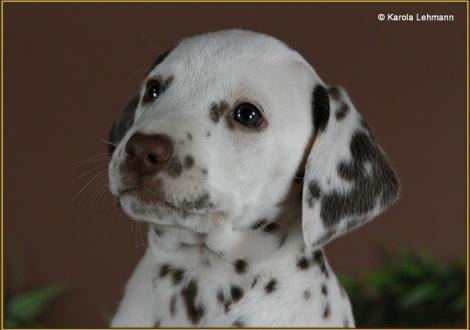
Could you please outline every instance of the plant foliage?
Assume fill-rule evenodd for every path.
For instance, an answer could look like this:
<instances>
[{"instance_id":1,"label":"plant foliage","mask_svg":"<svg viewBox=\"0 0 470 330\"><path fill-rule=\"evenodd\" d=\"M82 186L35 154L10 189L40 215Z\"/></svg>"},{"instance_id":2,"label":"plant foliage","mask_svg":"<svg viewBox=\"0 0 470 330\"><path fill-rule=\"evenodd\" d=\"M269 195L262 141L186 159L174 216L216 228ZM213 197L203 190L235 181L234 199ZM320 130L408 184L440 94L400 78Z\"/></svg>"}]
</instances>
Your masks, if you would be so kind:
<instances>
[{"instance_id":1,"label":"plant foliage","mask_svg":"<svg viewBox=\"0 0 470 330\"><path fill-rule=\"evenodd\" d=\"M20 294L6 298L4 328L24 328L39 327L38 318L45 312L46 312L52 302L65 291L65 287L63 284L54 284L49 286Z\"/></svg>"},{"instance_id":2,"label":"plant foliage","mask_svg":"<svg viewBox=\"0 0 470 330\"><path fill-rule=\"evenodd\" d=\"M382 253L383 258L382 267L377 271L365 273L357 278L340 277L341 282L349 294L357 327L465 327L466 303L466 270L465 263L456 261L447 263L439 263L435 261L428 255L418 254L403 249L393 256Z\"/></svg>"}]
</instances>

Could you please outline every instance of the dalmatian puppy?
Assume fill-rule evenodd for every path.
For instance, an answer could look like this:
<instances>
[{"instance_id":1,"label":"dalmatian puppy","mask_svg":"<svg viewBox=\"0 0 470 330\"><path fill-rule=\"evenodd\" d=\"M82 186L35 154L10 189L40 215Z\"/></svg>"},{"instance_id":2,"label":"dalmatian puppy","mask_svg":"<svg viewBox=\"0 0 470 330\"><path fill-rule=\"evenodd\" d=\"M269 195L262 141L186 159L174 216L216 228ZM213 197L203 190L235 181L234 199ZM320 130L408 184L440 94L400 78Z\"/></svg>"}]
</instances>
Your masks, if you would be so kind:
<instances>
[{"instance_id":1,"label":"dalmatian puppy","mask_svg":"<svg viewBox=\"0 0 470 330\"><path fill-rule=\"evenodd\" d=\"M226 30L185 39L169 52L159 57L146 76L139 93L127 106L113 125L110 137L113 146L109 169L110 191L117 197L121 207L131 218L148 224L148 248L126 286L124 296L112 321L113 327L354 327L354 320L349 300L326 260L322 248L333 239L369 221L394 202L400 192L397 177L369 127L358 112L343 88L327 86L301 55L273 37L243 30Z\"/></svg>"}]
</instances>

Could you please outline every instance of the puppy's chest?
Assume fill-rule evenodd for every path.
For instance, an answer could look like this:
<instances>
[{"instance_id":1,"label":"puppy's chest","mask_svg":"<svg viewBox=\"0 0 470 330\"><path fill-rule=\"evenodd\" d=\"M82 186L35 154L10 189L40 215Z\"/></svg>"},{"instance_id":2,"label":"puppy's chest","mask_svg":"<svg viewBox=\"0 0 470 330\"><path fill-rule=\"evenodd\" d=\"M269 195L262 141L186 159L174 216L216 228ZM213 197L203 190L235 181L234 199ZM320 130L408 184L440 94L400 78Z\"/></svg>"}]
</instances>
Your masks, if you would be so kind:
<instances>
[{"instance_id":1,"label":"puppy's chest","mask_svg":"<svg viewBox=\"0 0 470 330\"><path fill-rule=\"evenodd\" d=\"M157 259L154 270L153 283L153 288L156 300L156 326L202 326L207 325L220 318L231 313L232 307L241 301L252 290L257 281L256 271L245 260L235 260L230 262L214 257L209 257L205 254L194 251L183 253L176 253L171 257L164 253Z\"/></svg>"},{"instance_id":2,"label":"puppy's chest","mask_svg":"<svg viewBox=\"0 0 470 330\"><path fill-rule=\"evenodd\" d=\"M192 249L185 252L169 253L161 251L155 259L154 274L152 281L155 298L155 326L170 326L174 327L195 326L248 326L252 324L263 324L262 318L269 314L268 320L288 326L298 321L302 324L311 324L312 320L291 319L293 315L304 310L303 314L312 317L316 324L332 324L341 325L347 322L352 323L347 297L331 271L321 251L309 255L287 248L289 252L278 257L255 261L241 259L227 260ZM293 310L285 309L287 302ZM280 307L279 312L272 311Z\"/></svg>"}]
</instances>

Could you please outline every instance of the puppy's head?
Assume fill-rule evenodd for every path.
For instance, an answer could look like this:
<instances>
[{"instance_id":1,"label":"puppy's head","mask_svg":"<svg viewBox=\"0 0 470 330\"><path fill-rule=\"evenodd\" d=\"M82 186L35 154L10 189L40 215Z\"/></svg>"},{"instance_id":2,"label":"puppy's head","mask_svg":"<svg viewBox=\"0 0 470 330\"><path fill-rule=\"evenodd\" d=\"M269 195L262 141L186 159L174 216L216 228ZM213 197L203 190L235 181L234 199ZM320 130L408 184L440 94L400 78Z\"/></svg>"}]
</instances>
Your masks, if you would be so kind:
<instances>
[{"instance_id":1,"label":"puppy's head","mask_svg":"<svg viewBox=\"0 0 470 330\"><path fill-rule=\"evenodd\" d=\"M305 173L302 203L304 237L309 245L321 244L371 218L395 199L398 189L396 178L367 126L341 89L326 87L308 63L296 52L272 37L247 31L232 30L207 34L183 40L170 52L159 57L145 78L140 92L124 110L113 126L110 139L116 146L109 165L110 189L119 199L122 207L132 218L156 223L181 226L199 232L209 232L222 223L230 222L235 226L251 226L261 218L276 218L299 172Z\"/></svg>"}]
</instances>

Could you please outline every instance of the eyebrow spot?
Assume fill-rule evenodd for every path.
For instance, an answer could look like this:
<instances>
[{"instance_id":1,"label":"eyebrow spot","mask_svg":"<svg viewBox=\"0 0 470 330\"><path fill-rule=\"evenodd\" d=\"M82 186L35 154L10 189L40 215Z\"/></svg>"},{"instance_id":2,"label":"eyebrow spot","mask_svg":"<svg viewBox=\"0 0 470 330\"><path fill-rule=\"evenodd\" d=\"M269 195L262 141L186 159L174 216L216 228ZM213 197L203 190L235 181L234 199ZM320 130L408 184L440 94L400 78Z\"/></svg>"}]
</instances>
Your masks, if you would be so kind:
<instances>
[{"instance_id":1,"label":"eyebrow spot","mask_svg":"<svg viewBox=\"0 0 470 330\"><path fill-rule=\"evenodd\" d=\"M212 103L209 112L209 117L212 121L216 123L219 122L220 118L226 109L228 109L229 104L225 101L221 101L218 103Z\"/></svg>"},{"instance_id":2,"label":"eyebrow spot","mask_svg":"<svg viewBox=\"0 0 470 330\"><path fill-rule=\"evenodd\" d=\"M171 84L174 79L174 76L169 76L162 84L162 89L161 93L163 94L168 88Z\"/></svg>"}]
</instances>

